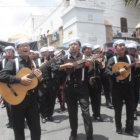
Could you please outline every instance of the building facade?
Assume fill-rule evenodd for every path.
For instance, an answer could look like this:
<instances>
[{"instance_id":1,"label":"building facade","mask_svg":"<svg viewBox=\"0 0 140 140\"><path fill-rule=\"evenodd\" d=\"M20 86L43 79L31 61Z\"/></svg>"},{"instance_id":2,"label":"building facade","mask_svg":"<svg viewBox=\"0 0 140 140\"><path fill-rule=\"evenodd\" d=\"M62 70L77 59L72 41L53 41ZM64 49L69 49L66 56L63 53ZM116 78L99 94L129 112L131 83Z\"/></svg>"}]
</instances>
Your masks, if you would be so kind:
<instances>
[{"instance_id":1,"label":"building facade","mask_svg":"<svg viewBox=\"0 0 140 140\"><path fill-rule=\"evenodd\" d=\"M50 11L44 18L33 20L33 18L32 17L27 20L25 25L29 25L30 22L32 26L32 27L30 32L34 38L40 40L40 35L41 35L45 34L47 39L47 45L54 45L56 48L63 43L67 42L74 37L80 37L80 39L82 43L87 42L93 44L93 45L98 44L103 45L105 42L113 39L113 37L119 36L126 37L130 37L132 33L136 31L136 26L140 21L140 8L126 7L124 1L122 0L68 0L60 0L60 1L56 7L51 10ZM28 26L23 26L28 29Z\"/></svg>"}]
</instances>

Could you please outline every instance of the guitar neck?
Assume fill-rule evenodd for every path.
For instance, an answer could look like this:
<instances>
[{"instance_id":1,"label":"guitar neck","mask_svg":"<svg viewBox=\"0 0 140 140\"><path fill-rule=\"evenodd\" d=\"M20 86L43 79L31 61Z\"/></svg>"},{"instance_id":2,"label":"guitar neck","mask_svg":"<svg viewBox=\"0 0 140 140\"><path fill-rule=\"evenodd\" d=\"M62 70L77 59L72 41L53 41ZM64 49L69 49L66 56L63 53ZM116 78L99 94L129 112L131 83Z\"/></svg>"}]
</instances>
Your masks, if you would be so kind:
<instances>
[{"instance_id":1,"label":"guitar neck","mask_svg":"<svg viewBox=\"0 0 140 140\"><path fill-rule=\"evenodd\" d=\"M36 76L35 75L33 72L29 74L28 77L28 78L32 79Z\"/></svg>"},{"instance_id":2,"label":"guitar neck","mask_svg":"<svg viewBox=\"0 0 140 140\"><path fill-rule=\"evenodd\" d=\"M130 64L124 68L126 68L126 70L132 67L137 63L135 62L131 64Z\"/></svg>"},{"instance_id":3,"label":"guitar neck","mask_svg":"<svg viewBox=\"0 0 140 140\"><path fill-rule=\"evenodd\" d=\"M66 53L62 50L60 51L56 54L55 55L55 56L45 63L39 67L39 69L42 73L44 69L49 66L53 63L62 58L65 54ZM31 78L33 75L34 74L31 74Z\"/></svg>"}]
</instances>

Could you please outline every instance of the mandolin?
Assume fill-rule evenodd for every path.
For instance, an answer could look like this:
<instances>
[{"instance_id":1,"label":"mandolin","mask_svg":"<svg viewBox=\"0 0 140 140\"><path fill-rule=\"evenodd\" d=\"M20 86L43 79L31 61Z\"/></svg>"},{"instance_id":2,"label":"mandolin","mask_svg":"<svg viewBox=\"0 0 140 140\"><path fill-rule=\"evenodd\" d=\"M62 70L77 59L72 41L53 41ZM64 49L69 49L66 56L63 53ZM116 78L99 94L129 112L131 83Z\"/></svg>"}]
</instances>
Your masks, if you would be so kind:
<instances>
[{"instance_id":1,"label":"mandolin","mask_svg":"<svg viewBox=\"0 0 140 140\"><path fill-rule=\"evenodd\" d=\"M130 75L131 71L131 67L133 66L138 62L140 62L138 61L136 62L135 62L131 64L129 64L125 62L119 62L113 65L112 67L112 71L119 71L121 68L125 68L127 71L125 74L117 76L116 78L119 80L124 80L125 79Z\"/></svg>"},{"instance_id":2,"label":"mandolin","mask_svg":"<svg viewBox=\"0 0 140 140\"><path fill-rule=\"evenodd\" d=\"M26 75L29 74L28 77L29 78L33 79L32 80L31 84L27 86L25 86L19 83L12 84L8 84L3 82L0 82L0 93L3 99L7 102L12 105L16 105L22 102L24 99L28 91L35 88L38 84L38 80L37 78L31 69L27 68L24 68L20 69L18 73L17 72L16 77L21 77ZM41 66L39 69L42 70L45 65L46 68L46 64L48 66L50 65L52 61L57 60L64 56L65 54L65 52L63 51L59 51L55 56L55 57L50 60L42 65Z\"/></svg>"}]
</instances>

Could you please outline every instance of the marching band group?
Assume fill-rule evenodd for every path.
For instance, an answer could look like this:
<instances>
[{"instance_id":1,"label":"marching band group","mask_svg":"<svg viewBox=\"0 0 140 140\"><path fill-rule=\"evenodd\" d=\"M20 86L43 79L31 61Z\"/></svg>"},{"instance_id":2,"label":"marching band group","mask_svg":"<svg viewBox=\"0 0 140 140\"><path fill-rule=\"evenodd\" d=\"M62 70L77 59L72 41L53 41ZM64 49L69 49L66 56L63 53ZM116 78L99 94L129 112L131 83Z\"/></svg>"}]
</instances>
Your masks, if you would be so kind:
<instances>
[{"instance_id":1,"label":"marching band group","mask_svg":"<svg viewBox=\"0 0 140 140\"><path fill-rule=\"evenodd\" d=\"M61 112L65 110L65 101L68 110L71 132L69 140L76 140L78 125L78 104L80 106L82 113L87 140L93 140L93 129L91 117L89 110L89 105L91 104L93 119L100 122L104 121L101 115L101 94L104 93L106 101L106 106L111 109L114 109L115 113L115 119L116 133L121 134L123 133L121 120L123 103L126 105L126 124L125 131L128 135L138 137L138 135L134 130L134 120L136 120L138 115L137 108L139 99L140 77L140 56L137 51L137 44L132 41L126 45L125 41L120 39L115 41L113 45L115 52L109 49L105 52L100 45L92 45L88 43L81 44L80 39L72 39L69 44L69 50L65 52L63 50L55 51L54 46L45 46L40 49L40 54L38 51L30 50L29 40L25 39L20 39L17 43L15 48L11 46L5 47L5 51L3 58L0 62L0 82L8 84L6 85L19 84L23 85L23 88L30 85L33 81L33 79L29 77L29 73L20 77L16 76L19 71L23 68L27 68L31 69L38 80L38 84L36 88L28 90L25 96L21 102L17 104L11 104L3 93L1 98L3 101L2 105L5 105L7 111L8 121L7 128L13 128L15 137L15 140L25 140L24 130L26 122L28 126L31 134L31 140L41 140L41 134L40 117L42 123L46 123L46 121L53 121L53 116L56 100L57 97L59 99ZM19 95L11 89L16 99Z\"/></svg>"}]
</instances>

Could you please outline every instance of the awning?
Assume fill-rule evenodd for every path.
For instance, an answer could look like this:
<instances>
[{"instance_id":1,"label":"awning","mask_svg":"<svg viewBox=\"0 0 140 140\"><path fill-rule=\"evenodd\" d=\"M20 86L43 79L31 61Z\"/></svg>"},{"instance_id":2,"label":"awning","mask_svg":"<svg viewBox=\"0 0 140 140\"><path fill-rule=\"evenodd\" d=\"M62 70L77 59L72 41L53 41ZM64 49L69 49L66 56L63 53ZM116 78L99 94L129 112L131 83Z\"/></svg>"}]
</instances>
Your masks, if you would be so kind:
<instances>
[{"instance_id":1,"label":"awning","mask_svg":"<svg viewBox=\"0 0 140 140\"><path fill-rule=\"evenodd\" d=\"M68 50L69 48L69 42L65 42L67 43L64 43L57 48L57 49L61 49Z\"/></svg>"},{"instance_id":2,"label":"awning","mask_svg":"<svg viewBox=\"0 0 140 140\"><path fill-rule=\"evenodd\" d=\"M23 38L31 40L33 39L29 36L25 34L17 34L15 35L14 35L8 38L8 42L13 42L14 43L18 40L22 38Z\"/></svg>"}]
</instances>

